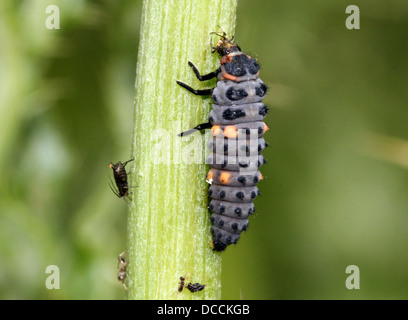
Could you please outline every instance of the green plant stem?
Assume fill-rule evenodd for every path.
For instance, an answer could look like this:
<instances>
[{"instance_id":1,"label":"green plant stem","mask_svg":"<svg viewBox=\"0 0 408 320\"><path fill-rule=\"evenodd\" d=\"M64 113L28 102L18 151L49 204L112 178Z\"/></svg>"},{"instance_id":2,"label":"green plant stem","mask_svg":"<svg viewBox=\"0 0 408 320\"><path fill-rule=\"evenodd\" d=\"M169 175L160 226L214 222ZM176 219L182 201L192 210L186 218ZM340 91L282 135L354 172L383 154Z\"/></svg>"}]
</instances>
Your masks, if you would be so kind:
<instances>
[{"instance_id":1,"label":"green plant stem","mask_svg":"<svg viewBox=\"0 0 408 320\"><path fill-rule=\"evenodd\" d=\"M237 0L144 0L136 79L134 131L132 154L136 159L132 165L129 184L138 187L133 189L133 205L128 218L127 281L129 299L221 299L221 255L210 248L211 237L207 195L208 184L204 181L208 168L204 163L206 151L204 138L197 133L189 137L181 138L176 134L207 121L212 102L211 97L197 97L175 84L178 79L196 88L215 87L215 80L200 83L188 65L188 61L193 61L203 75L219 67L219 56L211 53L209 32L220 31L219 25L230 35L234 33ZM178 292L179 276L186 276L186 282L199 282L207 285L203 291L194 294L186 290ZM188 164L183 160L194 151L198 154L199 164ZM162 162L155 157L159 152Z\"/></svg>"}]
</instances>

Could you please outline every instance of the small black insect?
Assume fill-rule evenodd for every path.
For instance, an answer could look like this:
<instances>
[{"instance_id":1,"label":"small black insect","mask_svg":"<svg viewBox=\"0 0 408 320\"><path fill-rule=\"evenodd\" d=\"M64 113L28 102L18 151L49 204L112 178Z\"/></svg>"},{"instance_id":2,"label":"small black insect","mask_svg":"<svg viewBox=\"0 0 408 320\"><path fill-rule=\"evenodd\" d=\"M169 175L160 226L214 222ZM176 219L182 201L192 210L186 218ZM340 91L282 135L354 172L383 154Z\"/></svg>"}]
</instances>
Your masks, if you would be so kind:
<instances>
[{"instance_id":1,"label":"small black insect","mask_svg":"<svg viewBox=\"0 0 408 320\"><path fill-rule=\"evenodd\" d=\"M126 291L128 291L127 287L125 283L126 277L127 276L126 269L127 265L126 254L127 253L123 252L118 256L118 280L121 281Z\"/></svg>"},{"instance_id":2,"label":"small black insect","mask_svg":"<svg viewBox=\"0 0 408 320\"><path fill-rule=\"evenodd\" d=\"M197 283L191 284L193 283L188 283L186 287L185 282L185 277L181 276L180 278L180 282L178 290L178 292L182 292L183 288L187 288L191 293L202 291L206 286L199 283Z\"/></svg>"},{"instance_id":3,"label":"small black insect","mask_svg":"<svg viewBox=\"0 0 408 320\"><path fill-rule=\"evenodd\" d=\"M111 163L107 166L113 169L114 178L117 187L117 191L111 184L110 187L111 189L117 197L122 198L131 206L131 204L125 198L129 196L129 192L128 189L133 187L129 187L128 184L127 177L127 173L125 169L126 164L134 160L134 158L127 161L122 164L120 161L115 164Z\"/></svg>"},{"instance_id":4,"label":"small black insect","mask_svg":"<svg viewBox=\"0 0 408 320\"><path fill-rule=\"evenodd\" d=\"M193 293L196 292L202 291L206 286L207 285L203 285L199 283L195 283L193 284L189 283L187 286L187 289L191 292Z\"/></svg>"},{"instance_id":5,"label":"small black insect","mask_svg":"<svg viewBox=\"0 0 408 320\"><path fill-rule=\"evenodd\" d=\"M180 282L178 290L178 292L182 292L183 289L185 285L185 279L182 275L180 278Z\"/></svg>"}]
</instances>

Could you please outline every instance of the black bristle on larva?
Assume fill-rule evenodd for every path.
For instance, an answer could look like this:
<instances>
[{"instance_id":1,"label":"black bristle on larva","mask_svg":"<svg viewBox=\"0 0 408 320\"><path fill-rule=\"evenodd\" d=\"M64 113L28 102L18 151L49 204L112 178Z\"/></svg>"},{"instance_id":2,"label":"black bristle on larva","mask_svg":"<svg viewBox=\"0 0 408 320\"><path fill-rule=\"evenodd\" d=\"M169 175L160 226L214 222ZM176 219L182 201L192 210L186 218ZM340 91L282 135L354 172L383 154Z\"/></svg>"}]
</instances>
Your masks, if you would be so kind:
<instances>
[{"instance_id":1,"label":"black bristle on larva","mask_svg":"<svg viewBox=\"0 0 408 320\"><path fill-rule=\"evenodd\" d=\"M264 106L259 109L259 114L263 116L267 116L266 115L268 112L269 108L267 106L263 105Z\"/></svg>"},{"instance_id":2,"label":"black bristle on larva","mask_svg":"<svg viewBox=\"0 0 408 320\"><path fill-rule=\"evenodd\" d=\"M224 251L229 244L236 244L242 231L248 230L248 217L256 211L252 201L261 194L256 186L262 178L259 169L266 161L261 154L264 148L268 146L262 136L268 129L267 125L262 121L268 112L268 107L261 102L265 96L268 88L259 77L259 65L256 59L242 52L239 46L234 43L232 39L228 39L225 34L217 34L221 38L213 48L213 52L218 52L222 58L220 67L215 71L202 76L192 63L188 63L200 81L207 80L217 77L218 81L216 87L212 89L196 90L179 81L177 83L196 95L212 95L213 107L209 116L209 123L197 126L200 129L212 126L211 130L213 138L209 143L209 147L212 152L205 162L212 167L205 179L211 184L208 193L211 200L208 208L212 213L211 218L213 239L212 246L215 251Z\"/></svg>"}]
</instances>

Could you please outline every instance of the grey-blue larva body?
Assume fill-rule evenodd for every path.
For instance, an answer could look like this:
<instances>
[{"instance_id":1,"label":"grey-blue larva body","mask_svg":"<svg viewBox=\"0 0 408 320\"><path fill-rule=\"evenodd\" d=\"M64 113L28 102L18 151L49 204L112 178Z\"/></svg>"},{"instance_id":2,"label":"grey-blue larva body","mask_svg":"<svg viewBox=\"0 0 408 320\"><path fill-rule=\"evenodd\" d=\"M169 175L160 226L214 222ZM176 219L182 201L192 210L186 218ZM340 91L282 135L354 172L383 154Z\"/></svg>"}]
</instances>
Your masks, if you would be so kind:
<instances>
[{"instance_id":1,"label":"grey-blue larva body","mask_svg":"<svg viewBox=\"0 0 408 320\"><path fill-rule=\"evenodd\" d=\"M254 199L260 194L256 185L262 178L258 168L266 162L260 153L267 145L262 136L268 128L262 121L267 113L268 109L262 102L267 90L266 85L258 78L259 72L259 66L256 60L242 52L238 46L222 34L219 41L213 49L222 56L221 65L217 70L206 75L201 76L195 66L189 61L190 66L201 81L217 77L218 81L214 89L196 90L178 80L178 84L197 95L203 95L212 94L214 104L209 117L209 123L201 124L194 128L199 130L211 128L213 138L209 143L209 147L212 153L205 162L212 167L205 179L211 184L209 190L210 204L213 239L213 250L222 251L230 244L236 244L242 231L246 230L248 226L248 218L255 210L253 203ZM180 135L185 135L193 132L192 128Z\"/></svg>"}]
</instances>

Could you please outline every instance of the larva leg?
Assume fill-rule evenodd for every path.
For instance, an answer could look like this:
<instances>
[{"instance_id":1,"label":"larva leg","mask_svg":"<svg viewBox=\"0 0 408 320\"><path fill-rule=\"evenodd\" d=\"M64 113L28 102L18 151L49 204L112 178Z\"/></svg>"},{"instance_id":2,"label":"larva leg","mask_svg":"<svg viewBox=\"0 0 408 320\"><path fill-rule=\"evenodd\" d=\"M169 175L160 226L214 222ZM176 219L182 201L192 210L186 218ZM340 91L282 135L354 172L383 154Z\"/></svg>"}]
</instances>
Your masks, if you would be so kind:
<instances>
[{"instance_id":1,"label":"larva leg","mask_svg":"<svg viewBox=\"0 0 408 320\"><path fill-rule=\"evenodd\" d=\"M194 89L186 84L180 81L177 81L177 85L178 84L182 87L186 89L190 92L196 95L211 95L214 89L215 88L199 90Z\"/></svg>"},{"instance_id":2,"label":"larva leg","mask_svg":"<svg viewBox=\"0 0 408 320\"><path fill-rule=\"evenodd\" d=\"M212 124L209 122L207 123L200 124L194 128L188 130L179 134L178 136L185 136L195 132L197 130L202 130L207 129L212 127Z\"/></svg>"},{"instance_id":3,"label":"larva leg","mask_svg":"<svg viewBox=\"0 0 408 320\"><path fill-rule=\"evenodd\" d=\"M220 70L221 69L218 69L208 74L204 75L200 75L200 73L196 66L192 63L193 62L188 61L189 66L190 66L197 77L200 81L210 80L211 79L215 78Z\"/></svg>"}]
</instances>

